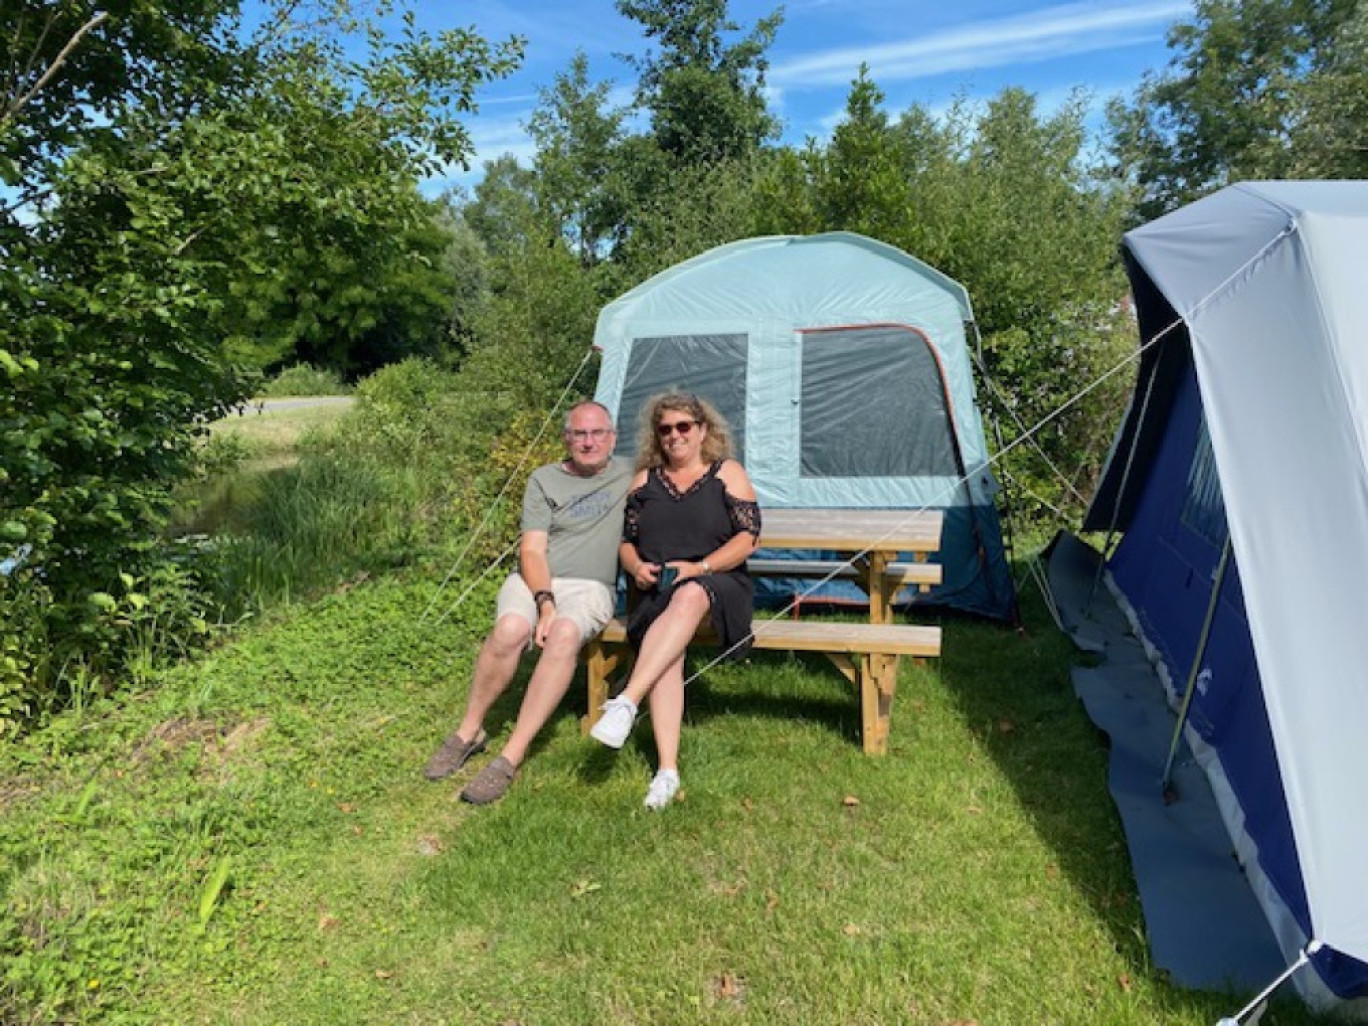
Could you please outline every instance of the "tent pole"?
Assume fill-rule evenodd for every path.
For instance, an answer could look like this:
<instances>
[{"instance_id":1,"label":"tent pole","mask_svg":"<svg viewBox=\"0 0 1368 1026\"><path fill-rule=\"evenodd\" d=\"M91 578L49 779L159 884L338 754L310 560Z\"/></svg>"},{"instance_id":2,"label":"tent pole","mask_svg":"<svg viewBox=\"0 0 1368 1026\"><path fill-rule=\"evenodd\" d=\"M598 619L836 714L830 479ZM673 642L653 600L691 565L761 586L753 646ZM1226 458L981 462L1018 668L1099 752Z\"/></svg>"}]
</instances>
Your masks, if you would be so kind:
<instances>
[{"instance_id":1,"label":"tent pole","mask_svg":"<svg viewBox=\"0 0 1368 1026\"><path fill-rule=\"evenodd\" d=\"M1216 571L1203 624L1186 683L1184 695L1175 725L1161 780L1161 791L1165 804L1171 804L1179 798L1172 784L1172 770L1192 700L1200 666L1204 657L1231 551L1230 536L1228 530Z\"/></svg>"},{"instance_id":2,"label":"tent pole","mask_svg":"<svg viewBox=\"0 0 1368 1026\"><path fill-rule=\"evenodd\" d=\"M1097 569L1084 610L1090 610L1103 574L1116 531L1116 524L1119 517L1120 508L1133 466L1133 462L1138 449L1141 427L1144 423L1157 374L1160 356L1156 351L1144 393L1139 413L1135 421L1136 427L1121 478L1117 488L1116 499Z\"/></svg>"}]
</instances>

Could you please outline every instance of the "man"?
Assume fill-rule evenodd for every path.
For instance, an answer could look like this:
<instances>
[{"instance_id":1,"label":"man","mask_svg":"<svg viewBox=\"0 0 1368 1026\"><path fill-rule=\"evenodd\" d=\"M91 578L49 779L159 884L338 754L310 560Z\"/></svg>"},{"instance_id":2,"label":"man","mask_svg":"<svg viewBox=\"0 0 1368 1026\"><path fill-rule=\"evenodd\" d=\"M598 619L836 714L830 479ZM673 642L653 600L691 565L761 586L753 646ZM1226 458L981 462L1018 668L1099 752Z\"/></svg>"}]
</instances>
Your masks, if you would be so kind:
<instances>
[{"instance_id":1,"label":"man","mask_svg":"<svg viewBox=\"0 0 1368 1026\"><path fill-rule=\"evenodd\" d=\"M633 472L630 463L612 456L616 436L608 410L596 402L581 402L567 412L562 432L568 459L538 468L531 476L524 494L518 571L509 576L498 594L496 623L480 649L463 720L426 765L424 775L435 781L449 776L487 745L483 718L511 681L523 652L534 645L541 650L512 733L502 751L461 792L462 800L481 805L497 801L507 791L534 738L551 716L568 689L582 645L601 631L614 613L618 546L621 539L625 492Z\"/></svg>"}]
</instances>

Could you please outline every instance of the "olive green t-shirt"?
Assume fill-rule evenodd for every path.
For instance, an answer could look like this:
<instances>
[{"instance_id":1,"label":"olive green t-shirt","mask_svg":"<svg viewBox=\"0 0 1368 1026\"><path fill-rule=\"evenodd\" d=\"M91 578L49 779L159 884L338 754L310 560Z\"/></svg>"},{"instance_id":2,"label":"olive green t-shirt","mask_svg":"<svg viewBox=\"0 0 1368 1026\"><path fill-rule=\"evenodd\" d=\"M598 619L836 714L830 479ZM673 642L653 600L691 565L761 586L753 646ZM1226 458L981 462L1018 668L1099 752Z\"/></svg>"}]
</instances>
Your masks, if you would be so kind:
<instances>
[{"instance_id":1,"label":"olive green t-shirt","mask_svg":"<svg viewBox=\"0 0 1368 1026\"><path fill-rule=\"evenodd\" d=\"M565 469L562 463L544 465L531 474L523 499L522 530L545 531L548 535L548 557L552 576L598 580L612 588L617 580L617 555L622 536L624 501L633 472L630 462L613 456L601 472L591 477L583 477Z\"/></svg>"}]
</instances>

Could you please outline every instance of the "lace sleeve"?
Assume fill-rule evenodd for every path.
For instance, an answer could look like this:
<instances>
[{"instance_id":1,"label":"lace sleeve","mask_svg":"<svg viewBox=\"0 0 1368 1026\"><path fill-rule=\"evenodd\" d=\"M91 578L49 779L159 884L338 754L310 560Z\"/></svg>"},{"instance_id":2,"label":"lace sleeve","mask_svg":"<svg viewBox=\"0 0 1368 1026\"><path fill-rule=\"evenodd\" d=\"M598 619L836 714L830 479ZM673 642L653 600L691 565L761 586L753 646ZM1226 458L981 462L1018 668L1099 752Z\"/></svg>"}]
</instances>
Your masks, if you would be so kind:
<instances>
[{"instance_id":1,"label":"lace sleeve","mask_svg":"<svg viewBox=\"0 0 1368 1026\"><path fill-rule=\"evenodd\" d=\"M761 533L761 515L760 508L757 502L735 498L729 493L724 493L730 520L736 534L749 533L758 540Z\"/></svg>"},{"instance_id":2,"label":"lace sleeve","mask_svg":"<svg viewBox=\"0 0 1368 1026\"><path fill-rule=\"evenodd\" d=\"M641 488L629 493L626 500L624 511L624 522L622 540L636 545L639 540L639 518L641 506Z\"/></svg>"}]
</instances>

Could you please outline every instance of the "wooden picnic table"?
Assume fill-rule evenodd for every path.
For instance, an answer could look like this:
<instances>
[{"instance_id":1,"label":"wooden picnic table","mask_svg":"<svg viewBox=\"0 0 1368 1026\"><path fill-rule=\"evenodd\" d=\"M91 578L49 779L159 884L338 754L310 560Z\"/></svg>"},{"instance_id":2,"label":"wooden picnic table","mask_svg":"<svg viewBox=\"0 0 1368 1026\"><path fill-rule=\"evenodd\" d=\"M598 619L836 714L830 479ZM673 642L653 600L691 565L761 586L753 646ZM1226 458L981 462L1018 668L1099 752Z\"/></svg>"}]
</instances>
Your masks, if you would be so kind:
<instances>
[{"instance_id":1,"label":"wooden picnic table","mask_svg":"<svg viewBox=\"0 0 1368 1026\"><path fill-rule=\"evenodd\" d=\"M857 557L853 575L870 597L869 623L838 623L776 619L772 614L755 616L753 642L757 649L822 652L854 686L861 700L862 740L865 752L874 755L886 752L900 657L907 656L920 662L941 654L941 628L893 622L892 600L903 583L925 588L941 582L940 566L925 561L939 549L943 518L940 511L845 509L764 509L760 545L773 549L811 549ZM587 647L588 714L582 723L585 733L609 694L609 676L624 666L628 657L625 619L616 617ZM797 560L753 560L748 561L751 571L779 576L813 576L809 567L825 565ZM706 620L695 641L716 641ZM913 553L914 563L893 565L899 553Z\"/></svg>"},{"instance_id":2,"label":"wooden picnic table","mask_svg":"<svg viewBox=\"0 0 1368 1026\"><path fill-rule=\"evenodd\" d=\"M761 547L776 549L809 549L838 552L845 556L858 556L854 563L856 578L869 596L869 622L882 625L893 622L893 599L902 583L917 583L923 590L940 581L940 566L925 565L920 571L888 572L900 553L910 552L917 564L925 564L929 556L939 551L944 518L941 510L799 508L766 508L762 509ZM751 572L781 576L795 568L771 561L753 560Z\"/></svg>"}]
</instances>

